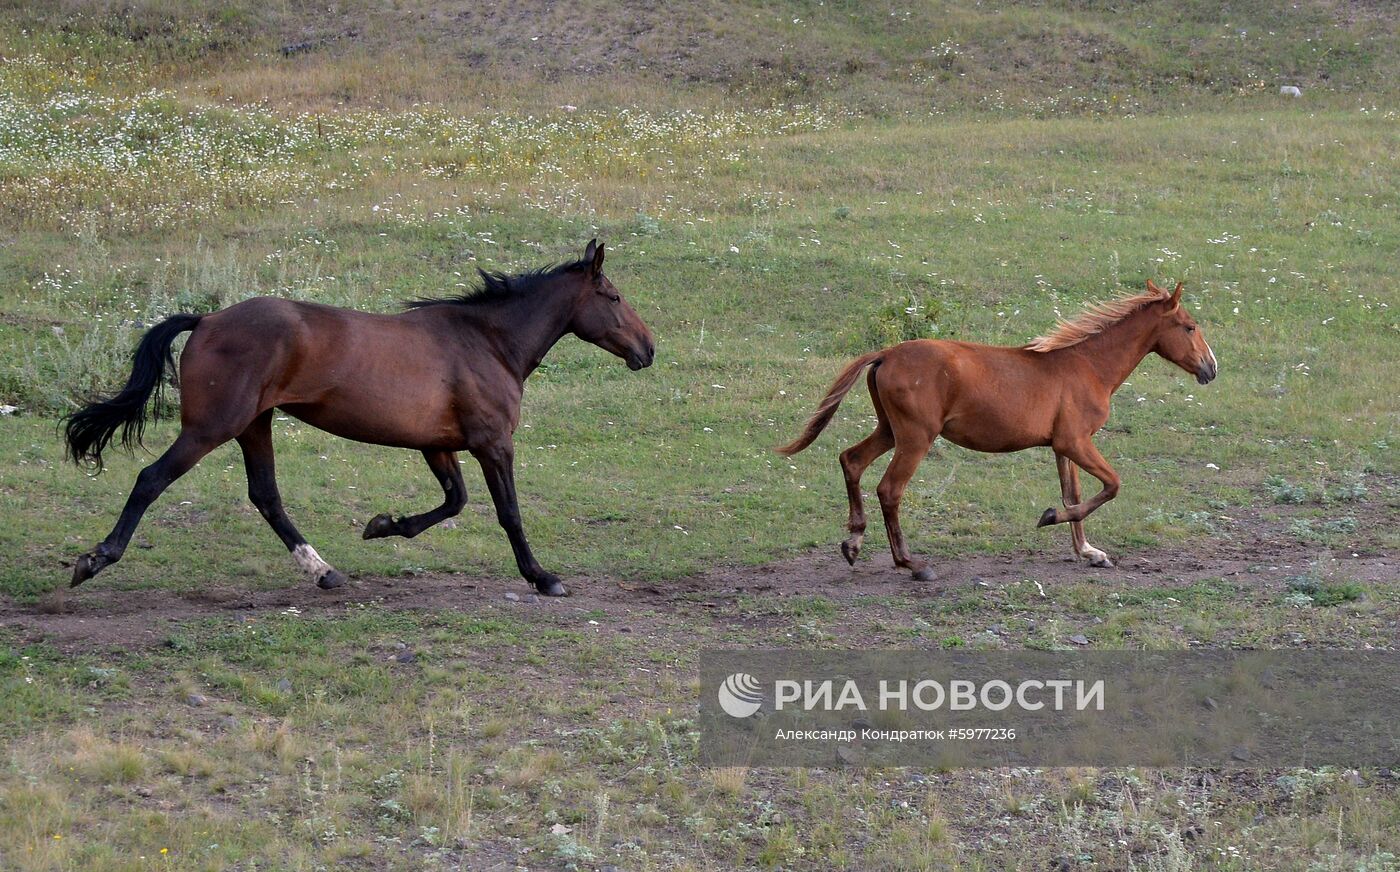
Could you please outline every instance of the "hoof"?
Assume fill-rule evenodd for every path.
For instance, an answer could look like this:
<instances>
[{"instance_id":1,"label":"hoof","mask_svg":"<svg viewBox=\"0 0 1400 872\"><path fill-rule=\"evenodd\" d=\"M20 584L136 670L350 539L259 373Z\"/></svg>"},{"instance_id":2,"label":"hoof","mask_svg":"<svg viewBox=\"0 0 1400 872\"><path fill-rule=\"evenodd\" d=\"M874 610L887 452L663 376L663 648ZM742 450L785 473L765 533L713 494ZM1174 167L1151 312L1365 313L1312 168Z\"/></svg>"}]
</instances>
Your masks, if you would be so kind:
<instances>
[{"instance_id":1,"label":"hoof","mask_svg":"<svg viewBox=\"0 0 1400 872\"><path fill-rule=\"evenodd\" d=\"M94 551L83 554L75 561L70 587L76 587L97 574L103 568L108 564L108 560Z\"/></svg>"},{"instance_id":2,"label":"hoof","mask_svg":"<svg viewBox=\"0 0 1400 872\"><path fill-rule=\"evenodd\" d=\"M1113 562L1109 559L1107 555L1100 552L1095 555L1087 555L1086 559L1091 567L1100 568L1114 568Z\"/></svg>"},{"instance_id":3,"label":"hoof","mask_svg":"<svg viewBox=\"0 0 1400 872\"><path fill-rule=\"evenodd\" d=\"M846 540L840 545L842 557L853 567L860 553L860 546L852 544L851 540Z\"/></svg>"},{"instance_id":4,"label":"hoof","mask_svg":"<svg viewBox=\"0 0 1400 872\"><path fill-rule=\"evenodd\" d=\"M1037 528L1047 526L1056 523L1056 510L1052 508L1047 508L1040 518L1037 524Z\"/></svg>"},{"instance_id":5,"label":"hoof","mask_svg":"<svg viewBox=\"0 0 1400 872\"><path fill-rule=\"evenodd\" d=\"M393 518L387 513L381 513L372 518L366 525L361 537L366 540L390 536L395 534L397 525Z\"/></svg>"},{"instance_id":6,"label":"hoof","mask_svg":"<svg viewBox=\"0 0 1400 872\"><path fill-rule=\"evenodd\" d=\"M922 582L930 582L935 580L937 576L933 569L929 566L925 566L913 571L913 576L914 580Z\"/></svg>"},{"instance_id":7,"label":"hoof","mask_svg":"<svg viewBox=\"0 0 1400 872\"><path fill-rule=\"evenodd\" d=\"M346 584L348 580L346 576L339 571L332 568L317 579L317 586L324 590L329 590L341 587Z\"/></svg>"},{"instance_id":8,"label":"hoof","mask_svg":"<svg viewBox=\"0 0 1400 872\"><path fill-rule=\"evenodd\" d=\"M532 583L539 595L551 597L565 597L570 595L569 591L556 576L549 576L537 582Z\"/></svg>"}]
</instances>

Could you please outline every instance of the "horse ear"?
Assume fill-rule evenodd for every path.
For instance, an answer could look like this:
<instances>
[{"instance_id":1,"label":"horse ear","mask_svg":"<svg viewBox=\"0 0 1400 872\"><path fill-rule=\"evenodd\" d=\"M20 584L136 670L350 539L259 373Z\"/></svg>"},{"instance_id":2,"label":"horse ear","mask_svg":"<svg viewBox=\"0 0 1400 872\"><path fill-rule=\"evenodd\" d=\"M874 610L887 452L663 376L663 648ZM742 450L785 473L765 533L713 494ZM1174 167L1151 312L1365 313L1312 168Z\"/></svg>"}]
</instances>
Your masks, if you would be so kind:
<instances>
[{"instance_id":1,"label":"horse ear","mask_svg":"<svg viewBox=\"0 0 1400 872\"><path fill-rule=\"evenodd\" d=\"M1146 283L1146 287L1149 292L1156 294L1162 293L1161 289L1157 287L1150 277Z\"/></svg>"},{"instance_id":2,"label":"horse ear","mask_svg":"<svg viewBox=\"0 0 1400 872\"><path fill-rule=\"evenodd\" d=\"M594 260L597 247L597 241L596 238L589 242L586 248L582 259L587 262L591 262Z\"/></svg>"},{"instance_id":3,"label":"horse ear","mask_svg":"<svg viewBox=\"0 0 1400 872\"><path fill-rule=\"evenodd\" d=\"M600 244L596 246L596 252L592 254L592 272L596 275L601 274L604 261L605 249L604 245ZM590 245L590 252L593 248L592 243Z\"/></svg>"},{"instance_id":4,"label":"horse ear","mask_svg":"<svg viewBox=\"0 0 1400 872\"><path fill-rule=\"evenodd\" d=\"M1175 311L1180 306L1181 300L1181 294L1184 286L1184 282L1178 282L1169 299L1171 306L1171 311Z\"/></svg>"}]
</instances>

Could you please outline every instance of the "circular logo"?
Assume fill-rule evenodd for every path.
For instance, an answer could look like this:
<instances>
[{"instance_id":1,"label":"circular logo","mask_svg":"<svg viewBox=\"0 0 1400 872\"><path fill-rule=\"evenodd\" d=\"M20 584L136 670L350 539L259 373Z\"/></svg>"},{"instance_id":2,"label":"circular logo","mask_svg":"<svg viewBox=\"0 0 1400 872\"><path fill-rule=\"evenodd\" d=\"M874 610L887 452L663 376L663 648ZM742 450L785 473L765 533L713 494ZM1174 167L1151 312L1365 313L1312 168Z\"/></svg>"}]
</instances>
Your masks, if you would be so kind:
<instances>
[{"instance_id":1,"label":"circular logo","mask_svg":"<svg viewBox=\"0 0 1400 872\"><path fill-rule=\"evenodd\" d=\"M740 672L729 675L720 686L717 693L720 706L725 713L736 718L747 718L758 712L762 703L759 680L746 673Z\"/></svg>"}]
</instances>

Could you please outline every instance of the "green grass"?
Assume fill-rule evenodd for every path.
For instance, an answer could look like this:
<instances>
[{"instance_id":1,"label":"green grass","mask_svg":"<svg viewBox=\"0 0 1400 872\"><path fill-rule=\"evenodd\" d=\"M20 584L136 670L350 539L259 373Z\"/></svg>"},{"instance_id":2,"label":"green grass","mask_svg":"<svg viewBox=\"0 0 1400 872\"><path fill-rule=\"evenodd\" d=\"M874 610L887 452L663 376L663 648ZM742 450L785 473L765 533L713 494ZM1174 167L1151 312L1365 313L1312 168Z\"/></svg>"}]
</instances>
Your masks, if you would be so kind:
<instances>
[{"instance_id":1,"label":"green grass","mask_svg":"<svg viewBox=\"0 0 1400 872\"><path fill-rule=\"evenodd\" d=\"M1395 645L1396 587L1331 569L1325 553L1394 554L1397 468L1396 123L1394 12L1379 6L1307 3L1282 16L1274 3L965 4L739 3L657 10L585 2L563 19L424 6L137 2L75 2L0 6L0 403L18 408L0 422L0 594L28 605L67 581L63 563L105 536L146 457L116 456L96 478L63 462L58 421L83 396L120 385L135 340L153 319L267 293L376 311L469 285L476 268L515 270L574 256L595 235L609 244L608 274L657 333L658 363L642 373L568 338L527 383L516 465L524 522L540 561L583 586L672 578L831 548L842 537L846 504L835 457L873 424L862 388L812 449L790 460L777 457L849 357L900 339L931 336L1019 345L1094 299L1178 279L1222 364L1208 388L1154 357L1130 378L1098 443L1125 480L1122 494L1089 521L1090 539L1116 557L1166 545L1191 562L1194 543L1240 537L1245 514L1320 557L1278 572L1126 584L1105 573L1045 591L1031 565L1023 582L937 598L697 594L671 609L508 612L487 596L421 615L369 607L334 619L258 613L245 622L175 623L158 648L82 655L6 634L0 652L7 762L0 769L0 867L27 869L425 868L518 863L535 868L1047 868L1072 848L1110 868L1393 868L1400 822L1389 782L1311 771L1264 784L1200 784L1189 772L702 772L694 766L692 655L703 646L1063 647L1077 633L1098 647ZM470 502L457 524L408 541L360 541L368 517L436 506L439 490L417 454L345 442L288 419L274 425L281 490L293 519L326 558L354 576L463 572L514 577L514 563L474 465L464 467ZM109 590L306 588L247 498L240 456L232 444L215 451L153 506L124 560L92 583ZM1032 527L1060 493L1048 451L994 457L937 446L905 496L905 533L935 559L1065 550L1064 533ZM154 452L175 438L169 420L147 431ZM283 58L277 48L311 33L313 50ZM1304 100L1278 98L1282 79L1304 83ZM888 562L875 524L866 559Z\"/></svg>"},{"instance_id":2,"label":"green grass","mask_svg":"<svg viewBox=\"0 0 1400 872\"><path fill-rule=\"evenodd\" d=\"M1222 379L1205 389L1154 357L1128 380L1100 443L1127 483L1120 498L1094 518L1095 539L1127 548L1200 533L1213 507L1260 501L1274 480L1304 480L1308 500L1322 499L1393 477L1395 320L1388 254L1400 233L1382 175L1371 170L1394 140L1393 123L1356 114L1270 111L1265 114L1129 120L984 120L928 125L864 121L774 137L734 133L732 159L681 158L661 181L576 177L584 204L627 198L626 206L574 217L524 205L484 188L410 171L417 146L405 145L403 166L294 209L240 209L162 233L86 230L75 248L61 231L27 230L6 256L3 392L22 411L4 420L7 512L44 503L29 524L0 530L0 547L24 557L3 569L7 590L34 594L60 581L58 562L104 534L141 463L118 459L96 480L63 465L52 418L78 396L120 383L141 320L172 309L218 305L260 292L387 310L404 298L457 288L476 266L516 268L561 258L595 232L612 245L608 272L659 336L658 365L634 375L596 349L566 339L527 386L517 465L527 526L545 563L566 571L653 578L689 573L715 562L755 562L836 539L844 512L835 455L869 429L869 403L858 390L814 448L786 462L768 450L793 434L848 356L909 333L1021 343L1088 301L1136 287L1148 276L1181 279L1222 365ZM353 572L391 573L405 567L510 572L510 559L474 468L467 471L471 508L456 531L437 530L412 543L361 545L355 534L370 515L435 505L435 485L414 454L346 443L289 421L278 424L279 472L292 515L328 558ZM924 463L905 504L918 547L944 555L1040 542L1029 522L1058 496L1052 463L1042 451L995 458L942 446ZM138 535L151 544L105 575L105 583L183 583L194 555L235 575L278 582L280 547L244 499L241 462L229 446L173 487ZM1302 533L1343 548L1358 531L1335 523ZM205 520L223 532L212 541L189 531ZM931 315L883 327L912 306ZM173 435L161 426L148 439L158 451ZM464 204L460 214L435 211L444 198Z\"/></svg>"}]
</instances>

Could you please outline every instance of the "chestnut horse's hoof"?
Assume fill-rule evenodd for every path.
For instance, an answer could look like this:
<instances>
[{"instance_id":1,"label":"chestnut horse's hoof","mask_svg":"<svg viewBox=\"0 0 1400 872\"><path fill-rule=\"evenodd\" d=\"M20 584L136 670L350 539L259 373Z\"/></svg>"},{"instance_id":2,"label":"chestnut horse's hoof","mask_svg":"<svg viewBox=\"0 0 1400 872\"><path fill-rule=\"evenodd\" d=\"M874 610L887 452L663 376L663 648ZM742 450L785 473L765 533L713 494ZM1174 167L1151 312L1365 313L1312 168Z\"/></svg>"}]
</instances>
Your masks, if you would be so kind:
<instances>
[{"instance_id":1,"label":"chestnut horse's hoof","mask_svg":"<svg viewBox=\"0 0 1400 872\"><path fill-rule=\"evenodd\" d=\"M539 581L532 583L539 595L551 597L565 597L570 595L569 591L556 576L549 575Z\"/></svg>"},{"instance_id":2,"label":"chestnut horse's hoof","mask_svg":"<svg viewBox=\"0 0 1400 872\"><path fill-rule=\"evenodd\" d=\"M860 546L852 544L850 540L842 541L840 548L843 558L847 561L849 565L854 566L860 552Z\"/></svg>"},{"instance_id":3,"label":"chestnut horse's hoof","mask_svg":"<svg viewBox=\"0 0 1400 872\"><path fill-rule=\"evenodd\" d=\"M1040 518L1037 524L1037 528L1047 526L1056 523L1057 514L1055 509L1051 508L1047 508Z\"/></svg>"},{"instance_id":4,"label":"chestnut horse's hoof","mask_svg":"<svg viewBox=\"0 0 1400 872\"><path fill-rule=\"evenodd\" d=\"M397 524L389 513L381 513L372 518L366 525L362 534L362 539L367 540L390 536L396 533Z\"/></svg>"},{"instance_id":5,"label":"chestnut horse's hoof","mask_svg":"<svg viewBox=\"0 0 1400 872\"><path fill-rule=\"evenodd\" d=\"M88 552L77 558L74 567L70 587L76 587L97 574L103 568L107 565L108 561L103 557L94 552Z\"/></svg>"},{"instance_id":6,"label":"chestnut horse's hoof","mask_svg":"<svg viewBox=\"0 0 1400 872\"><path fill-rule=\"evenodd\" d=\"M1098 549L1091 548L1084 553L1083 557L1089 566L1096 568L1113 568L1114 564L1105 552Z\"/></svg>"},{"instance_id":7,"label":"chestnut horse's hoof","mask_svg":"<svg viewBox=\"0 0 1400 872\"><path fill-rule=\"evenodd\" d=\"M330 590L341 587L346 584L348 580L346 576L339 571L332 568L318 578L316 583L318 587L324 590Z\"/></svg>"},{"instance_id":8,"label":"chestnut horse's hoof","mask_svg":"<svg viewBox=\"0 0 1400 872\"><path fill-rule=\"evenodd\" d=\"M912 572L914 580L922 582L930 582L935 580L937 576L933 569L928 566L924 566Z\"/></svg>"}]
</instances>

